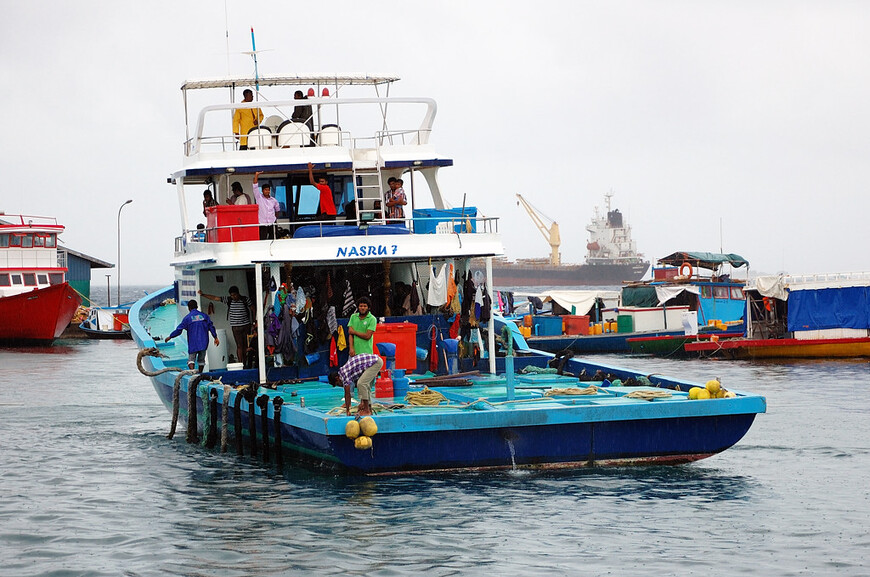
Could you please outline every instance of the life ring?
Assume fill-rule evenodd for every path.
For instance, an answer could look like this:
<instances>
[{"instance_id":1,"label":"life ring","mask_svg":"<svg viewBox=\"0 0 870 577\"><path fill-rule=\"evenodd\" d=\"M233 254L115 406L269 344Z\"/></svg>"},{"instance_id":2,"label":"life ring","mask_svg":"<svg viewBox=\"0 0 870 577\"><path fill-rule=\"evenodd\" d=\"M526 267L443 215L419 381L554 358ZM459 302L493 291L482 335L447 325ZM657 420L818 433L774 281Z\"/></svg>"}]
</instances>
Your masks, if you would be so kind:
<instances>
[{"instance_id":1,"label":"life ring","mask_svg":"<svg viewBox=\"0 0 870 577\"><path fill-rule=\"evenodd\" d=\"M679 275L684 276L691 277L693 274L693 268L691 264L687 262L681 264L679 271ZM683 272L686 270L687 268L687 272Z\"/></svg>"}]
</instances>

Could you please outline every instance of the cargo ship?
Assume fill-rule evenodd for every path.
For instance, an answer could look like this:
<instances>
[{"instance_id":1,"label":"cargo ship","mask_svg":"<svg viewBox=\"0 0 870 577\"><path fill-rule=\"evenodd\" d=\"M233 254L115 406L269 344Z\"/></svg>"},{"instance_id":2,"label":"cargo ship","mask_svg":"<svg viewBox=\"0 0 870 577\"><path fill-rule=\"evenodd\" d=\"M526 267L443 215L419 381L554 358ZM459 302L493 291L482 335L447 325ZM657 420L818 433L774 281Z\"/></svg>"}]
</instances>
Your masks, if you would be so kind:
<instances>
[{"instance_id":1,"label":"cargo ship","mask_svg":"<svg viewBox=\"0 0 870 577\"><path fill-rule=\"evenodd\" d=\"M619 285L624 282L641 280L651 266L636 249L636 244L631 237L631 229L618 209L611 209L612 191L605 195L606 211L602 215L596 205L592 221L586 228L589 234L585 264L562 264L559 251L560 241L558 223L544 215L521 196L517 194L518 204L523 206L551 246L550 258L520 259L513 261L505 259L494 259L493 264L493 282L496 287L556 286L608 286Z\"/></svg>"}]
</instances>

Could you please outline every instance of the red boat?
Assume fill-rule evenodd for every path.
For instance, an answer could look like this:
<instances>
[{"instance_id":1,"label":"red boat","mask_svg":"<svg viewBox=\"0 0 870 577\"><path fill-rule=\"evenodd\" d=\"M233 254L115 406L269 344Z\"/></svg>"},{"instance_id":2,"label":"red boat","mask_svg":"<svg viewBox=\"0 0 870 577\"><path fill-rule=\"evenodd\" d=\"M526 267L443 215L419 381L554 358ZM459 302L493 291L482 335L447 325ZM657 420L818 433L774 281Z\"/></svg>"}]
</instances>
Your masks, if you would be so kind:
<instances>
[{"instance_id":1,"label":"red boat","mask_svg":"<svg viewBox=\"0 0 870 577\"><path fill-rule=\"evenodd\" d=\"M60 335L68 325L80 303L80 297L66 281L67 268L58 263L57 237L65 229L53 218L24 215L7 215L0 213L0 342L7 344L49 344Z\"/></svg>"}]
</instances>

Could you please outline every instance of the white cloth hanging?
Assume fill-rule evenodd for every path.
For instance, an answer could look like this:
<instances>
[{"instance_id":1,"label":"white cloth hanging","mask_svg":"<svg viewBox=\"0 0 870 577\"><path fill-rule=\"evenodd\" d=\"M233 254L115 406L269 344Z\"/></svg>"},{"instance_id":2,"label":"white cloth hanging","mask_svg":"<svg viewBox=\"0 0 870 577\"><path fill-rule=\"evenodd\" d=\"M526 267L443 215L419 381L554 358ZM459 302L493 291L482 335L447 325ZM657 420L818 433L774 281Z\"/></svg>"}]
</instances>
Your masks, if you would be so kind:
<instances>
[{"instance_id":1,"label":"white cloth hanging","mask_svg":"<svg viewBox=\"0 0 870 577\"><path fill-rule=\"evenodd\" d=\"M446 264L442 264L438 272L431 275L428 288L427 303L430 306L441 306L447 303L447 289Z\"/></svg>"}]
</instances>

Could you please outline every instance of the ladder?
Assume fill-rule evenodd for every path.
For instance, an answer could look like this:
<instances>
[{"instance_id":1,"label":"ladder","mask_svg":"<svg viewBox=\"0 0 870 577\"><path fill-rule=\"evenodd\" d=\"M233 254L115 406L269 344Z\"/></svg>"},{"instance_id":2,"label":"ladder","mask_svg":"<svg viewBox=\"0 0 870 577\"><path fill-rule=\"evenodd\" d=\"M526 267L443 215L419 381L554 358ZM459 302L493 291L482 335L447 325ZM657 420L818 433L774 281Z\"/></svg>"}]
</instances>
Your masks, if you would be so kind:
<instances>
[{"instance_id":1,"label":"ladder","mask_svg":"<svg viewBox=\"0 0 870 577\"><path fill-rule=\"evenodd\" d=\"M355 199L357 208L356 213L357 225L366 224L376 221L383 223L386 217L386 209L384 201L384 189L380 167L377 161L373 167L366 163L360 163L354 162L353 167L354 187Z\"/></svg>"}]
</instances>

